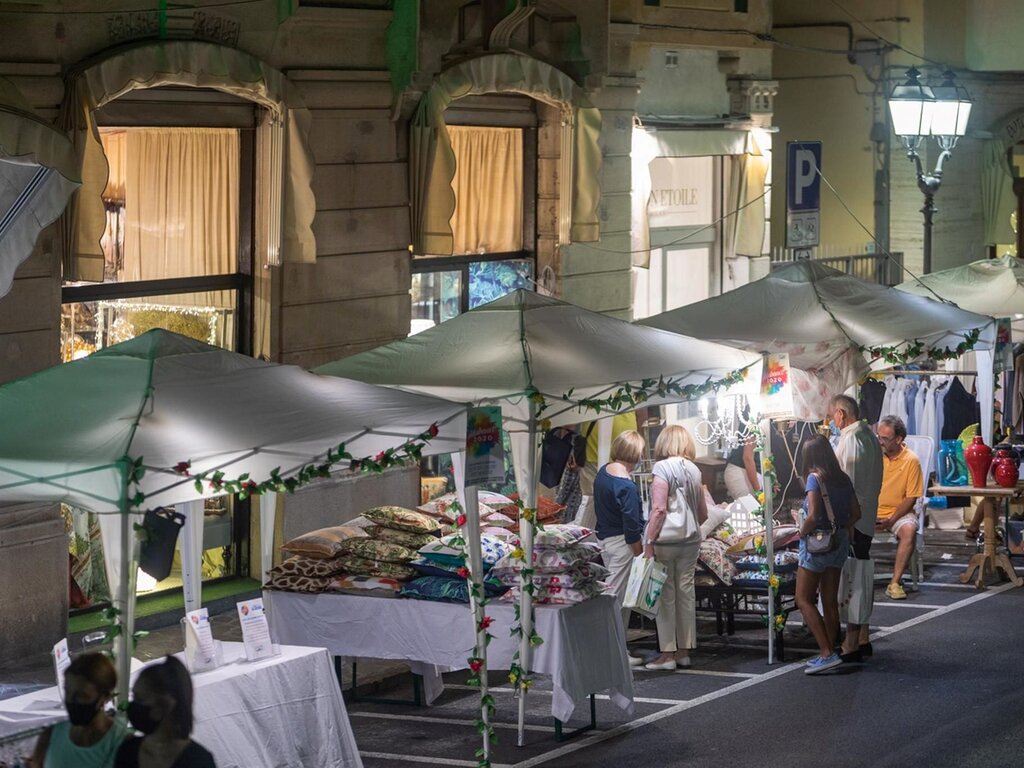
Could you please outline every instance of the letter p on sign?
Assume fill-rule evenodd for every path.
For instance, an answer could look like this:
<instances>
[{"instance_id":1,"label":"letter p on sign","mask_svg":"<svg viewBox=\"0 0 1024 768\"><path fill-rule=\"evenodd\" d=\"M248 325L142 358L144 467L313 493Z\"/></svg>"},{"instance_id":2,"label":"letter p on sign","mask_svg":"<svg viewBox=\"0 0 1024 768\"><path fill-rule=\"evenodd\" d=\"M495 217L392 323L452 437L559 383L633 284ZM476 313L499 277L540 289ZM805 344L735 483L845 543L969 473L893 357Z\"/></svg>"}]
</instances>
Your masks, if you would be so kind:
<instances>
[{"instance_id":1,"label":"letter p on sign","mask_svg":"<svg viewBox=\"0 0 1024 768\"><path fill-rule=\"evenodd\" d=\"M822 142L788 142L787 147L787 210L792 211L808 211L820 209L820 176L818 172L821 166Z\"/></svg>"}]
</instances>

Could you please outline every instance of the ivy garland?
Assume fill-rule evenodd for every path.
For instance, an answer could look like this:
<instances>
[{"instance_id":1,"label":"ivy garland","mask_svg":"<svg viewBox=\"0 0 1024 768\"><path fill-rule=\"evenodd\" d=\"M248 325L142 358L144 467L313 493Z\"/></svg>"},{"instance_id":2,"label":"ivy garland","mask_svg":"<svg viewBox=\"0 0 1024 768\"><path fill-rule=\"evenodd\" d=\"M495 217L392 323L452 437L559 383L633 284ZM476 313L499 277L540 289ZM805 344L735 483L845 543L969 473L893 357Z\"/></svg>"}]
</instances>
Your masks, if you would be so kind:
<instances>
[{"instance_id":1,"label":"ivy garland","mask_svg":"<svg viewBox=\"0 0 1024 768\"><path fill-rule=\"evenodd\" d=\"M774 459L766 453L766 439L764 434L757 425L752 425L750 429L756 438L756 447L762 457L762 470L765 484L774 489L778 485ZM768 576L768 596L773 606L777 604L780 581L776 574L772 573ZM768 515L773 513L765 506L765 495L763 491L759 491L754 495L759 504L758 513L765 524L766 531ZM765 534L754 538L754 553L767 559L767 544ZM785 613L780 612L774 616L775 631L780 632L785 628L787 618ZM769 574L770 570L767 560L758 568L762 574ZM762 617L762 624L767 627L769 623L768 616L766 615Z\"/></svg>"},{"instance_id":2,"label":"ivy garland","mask_svg":"<svg viewBox=\"0 0 1024 768\"><path fill-rule=\"evenodd\" d=\"M355 458L346 450L344 442L326 452L323 461L306 464L293 474L286 477L281 476L279 467L271 470L269 479L260 483L253 481L247 472L234 479L228 479L223 471L215 470L192 474L190 461L179 462L171 469L175 473L193 478L196 491L202 494L205 483L209 490L220 493L237 494L243 499L271 492L285 492L290 493L316 479L329 477L332 471L344 462L348 462L348 469L366 474L383 472L387 468L404 464L409 461L418 461L426 444L438 434L438 427L436 423L422 433L395 448L389 448L372 457Z\"/></svg>"},{"instance_id":3,"label":"ivy garland","mask_svg":"<svg viewBox=\"0 0 1024 768\"><path fill-rule=\"evenodd\" d=\"M157 470L193 478L197 493L204 493L204 485L211 491L227 494L238 494L242 499L270 492L292 492L316 479L330 476L332 470L347 461L350 470L366 473L379 473L390 467L421 459L423 448L440 432L437 423L432 423L428 429L395 448L389 448L372 457L354 458L345 448L344 442L326 451L323 461L306 464L293 474L285 477L280 474L280 468L272 469L268 480L258 483L246 472L235 479L228 479L223 471L215 470L191 474L191 460L185 460L166 470ZM147 497L140 486L147 469L143 457L126 459L127 469L125 478L129 508L139 512ZM105 641L111 642L122 634L122 610L112 606L103 611L102 617L107 625ZM137 539L143 543L150 533L144 526L136 523L134 529ZM148 632L138 631L132 634L133 649Z\"/></svg>"},{"instance_id":4,"label":"ivy garland","mask_svg":"<svg viewBox=\"0 0 1024 768\"><path fill-rule=\"evenodd\" d=\"M532 686L533 680L521 663L521 649L523 634L521 605L517 601L514 605L514 621L509 634L517 640L510 667L508 678L514 689L525 692ZM534 607L532 599L536 592L536 587L533 581L535 571L531 562L527 562L525 551L521 545L515 548L511 554L512 558L519 561L522 565L520 571L520 588L531 596L529 645L533 648L543 644L543 639L536 631ZM538 532L542 532L544 528L537 518L537 508L526 508L520 498L516 503L520 511L520 531L524 524L532 526L534 539Z\"/></svg>"},{"instance_id":5,"label":"ivy garland","mask_svg":"<svg viewBox=\"0 0 1024 768\"><path fill-rule=\"evenodd\" d=\"M487 673L486 648L493 638L488 630L494 620L485 612L488 601L481 582L476 580L468 567L459 568L458 575L467 580L467 587L472 600L476 641L472 654L467 658L468 666L472 674L467 680L467 685L481 689L480 706L480 713L475 723L478 732L486 737L488 744L498 743L495 730L490 721L496 711L494 696L488 692L485 685ZM452 504L453 510L457 512L456 523L459 530L451 540L452 545L461 547L465 563L471 563L469 549L463 531L468 519L457 501ZM488 750L482 747L475 752L478 768L492 768Z\"/></svg>"},{"instance_id":6,"label":"ivy garland","mask_svg":"<svg viewBox=\"0 0 1024 768\"><path fill-rule=\"evenodd\" d=\"M964 341L951 348L947 347L939 348L926 348L925 343L919 340L908 341L901 345L889 346L859 347L860 351L868 354L877 359L881 359L890 364L899 365L904 365L924 356L931 360L942 361L959 358L964 354L973 350L980 337L981 329L977 328L963 335Z\"/></svg>"}]
</instances>

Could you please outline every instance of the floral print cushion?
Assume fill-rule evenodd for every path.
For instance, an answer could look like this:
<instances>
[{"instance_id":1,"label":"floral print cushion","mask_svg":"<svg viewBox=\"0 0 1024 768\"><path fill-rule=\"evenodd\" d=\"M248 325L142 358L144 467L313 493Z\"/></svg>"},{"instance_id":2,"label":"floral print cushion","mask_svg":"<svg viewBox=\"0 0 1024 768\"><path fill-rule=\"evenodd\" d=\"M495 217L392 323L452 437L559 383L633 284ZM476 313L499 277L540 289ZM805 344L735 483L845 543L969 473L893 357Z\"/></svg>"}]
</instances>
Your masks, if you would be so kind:
<instances>
[{"instance_id":1,"label":"floral print cushion","mask_svg":"<svg viewBox=\"0 0 1024 768\"><path fill-rule=\"evenodd\" d=\"M460 504L456 493L448 493L434 499L418 507L417 510L432 517L451 523L455 523L458 517L464 512ZM494 513L495 509L483 501L481 492L478 496L478 511L481 518Z\"/></svg>"},{"instance_id":2,"label":"floral print cushion","mask_svg":"<svg viewBox=\"0 0 1024 768\"><path fill-rule=\"evenodd\" d=\"M766 587L769 573L760 571L744 571L738 573L733 580L733 586L758 587ZM784 586L795 582L796 577L796 573L780 573L776 574L780 581L780 586Z\"/></svg>"},{"instance_id":3,"label":"floral print cushion","mask_svg":"<svg viewBox=\"0 0 1024 768\"><path fill-rule=\"evenodd\" d=\"M569 524L555 524L546 526L535 534L534 541L534 547L539 549L544 548L550 548L559 549L569 547L581 542L594 540L594 532L590 529L580 526Z\"/></svg>"},{"instance_id":4,"label":"floral print cushion","mask_svg":"<svg viewBox=\"0 0 1024 768\"><path fill-rule=\"evenodd\" d=\"M469 603L469 595L467 582L463 579L438 576L423 576L413 580L402 586L400 596L406 598L456 603Z\"/></svg>"},{"instance_id":5,"label":"floral print cushion","mask_svg":"<svg viewBox=\"0 0 1024 768\"><path fill-rule=\"evenodd\" d=\"M400 581L390 578L354 575L341 575L330 580L327 591L378 597L397 597L401 586Z\"/></svg>"},{"instance_id":6,"label":"floral print cushion","mask_svg":"<svg viewBox=\"0 0 1024 768\"><path fill-rule=\"evenodd\" d=\"M415 550L437 539L437 536L432 533L417 533L371 524L364 528L370 537L377 540L389 542Z\"/></svg>"},{"instance_id":7,"label":"floral print cushion","mask_svg":"<svg viewBox=\"0 0 1024 768\"><path fill-rule=\"evenodd\" d=\"M343 552L344 543L350 539L359 538L366 538L367 534L363 529L352 526L333 526L312 531L295 538L283 545L282 548L294 555L302 555L307 557L327 559L335 557Z\"/></svg>"},{"instance_id":8,"label":"floral print cushion","mask_svg":"<svg viewBox=\"0 0 1024 768\"><path fill-rule=\"evenodd\" d=\"M403 581L412 578L416 575L416 571L407 564L379 561L352 554L340 556L337 560L345 573L359 575L382 577Z\"/></svg>"},{"instance_id":9,"label":"floral print cushion","mask_svg":"<svg viewBox=\"0 0 1024 768\"><path fill-rule=\"evenodd\" d=\"M397 506L382 506L368 509L362 515L380 526L417 533L429 533L438 530L438 522L429 516L417 511Z\"/></svg>"},{"instance_id":10,"label":"floral print cushion","mask_svg":"<svg viewBox=\"0 0 1024 768\"><path fill-rule=\"evenodd\" d=\"M464 565L465 552L464 545L457 542L460 537L456 534L451 534L421 547L418 551L421 556L431 559L441 559L447 561L454 557ZM482 561L485 568L489 568L511 552L513 548L512 544L502 539L482 533L480 540Z\"/></svg>"},{"instance_id":11,"label":"floral print cushion","mask_svg":"<svg viewBox=\"0 0 1024 768\"><path fill-rule=\"evenodd\" d=\"M742 537L737 533L733 527L726 522L719 525L711 530L706 538L718 540L724 542L728 547L740 541Z\"/></svg>"},{"instance_id":12,"label":"floral print cushion","mask_svg":"<svg viewBox=\"0 0 1024 768\"><path fill-rule=\"evenodd\" d=\"M584 542L561 549L535 549L533 553L533 566L535 573L546 574L566 572L577 568L584 564L588 564L597 559L601 553L600 546L594 543ZM523 562L510 553L496 563L494 569L497 575L507 572L518 572L523 567Z\"/></svg>"},{"instance_id":13,"label":"floral print cushion","mask_svg":"<svg viewBox=\"0 0 1024 768\"><path fill-rule=\"evenodd\" d=\"M730 585L736 574L736 568L726 556L727 545L718 539L708 538L701 542L698 557L698 570L702 569L714 579L717 584Z\"/></svg>"}]
</instances>

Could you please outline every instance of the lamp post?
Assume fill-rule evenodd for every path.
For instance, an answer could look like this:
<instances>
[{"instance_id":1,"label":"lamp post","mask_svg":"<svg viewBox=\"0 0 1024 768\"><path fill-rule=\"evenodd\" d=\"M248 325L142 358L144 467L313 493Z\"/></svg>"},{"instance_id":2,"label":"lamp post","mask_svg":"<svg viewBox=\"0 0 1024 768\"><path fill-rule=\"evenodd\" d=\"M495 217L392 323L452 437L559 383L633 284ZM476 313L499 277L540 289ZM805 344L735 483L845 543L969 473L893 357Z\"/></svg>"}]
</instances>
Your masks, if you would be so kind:
<instances>
[{"instance_id":1,"label":"lamp post","mask_svg":"<svg viewBox=\"0 0 1024 768\"><path fill-rule=\"evenodd\" d=\"M915 164L917 183L926 200L921 211L924 216L923 273L931 272L931 253L933 217L935 212L934 197L941 184L943 168L959 138L965 135L972 102L965 88L956 84L952 71L945 71L941 85L930 87L920 83L920 72L912 67L907 72L907 81L894 87L888 102L894 131L903 142L908 158ZM934 137L941 150L932 173L925 173L918 150L927 136Z\"/></svg>"}]
</instances>

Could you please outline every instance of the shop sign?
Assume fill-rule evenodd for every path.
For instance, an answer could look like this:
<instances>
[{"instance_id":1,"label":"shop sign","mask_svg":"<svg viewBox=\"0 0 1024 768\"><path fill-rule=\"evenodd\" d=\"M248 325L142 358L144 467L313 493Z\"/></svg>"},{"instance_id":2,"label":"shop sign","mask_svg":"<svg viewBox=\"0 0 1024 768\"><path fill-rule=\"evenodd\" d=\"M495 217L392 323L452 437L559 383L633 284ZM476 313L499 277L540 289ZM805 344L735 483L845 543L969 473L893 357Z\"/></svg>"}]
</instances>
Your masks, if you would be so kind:
<instances>
[{"instance_id":1,"label":"shop sign","mask_svg":"<svg viewBox=\"0 0 1024 768\"><path fill-rule=\"evenodd\" d=\"M465 484L469 486L503 482L505 477L504 453L501 436L501 408L496 405L469 409L467 420Z\"/></svg>"},{"instance_id":2,"label":"shop sign","mask_svg":"<svg viewBox=\"0 0 1024 768\"><path fill-rule=\"evenodd\" d=\"M651 193L648 203L648 226L654 228L696 226L710 223L712 215L713 164L710 157L692 158L657 158L650 163Z\"/></svg>"}]
</instances>

